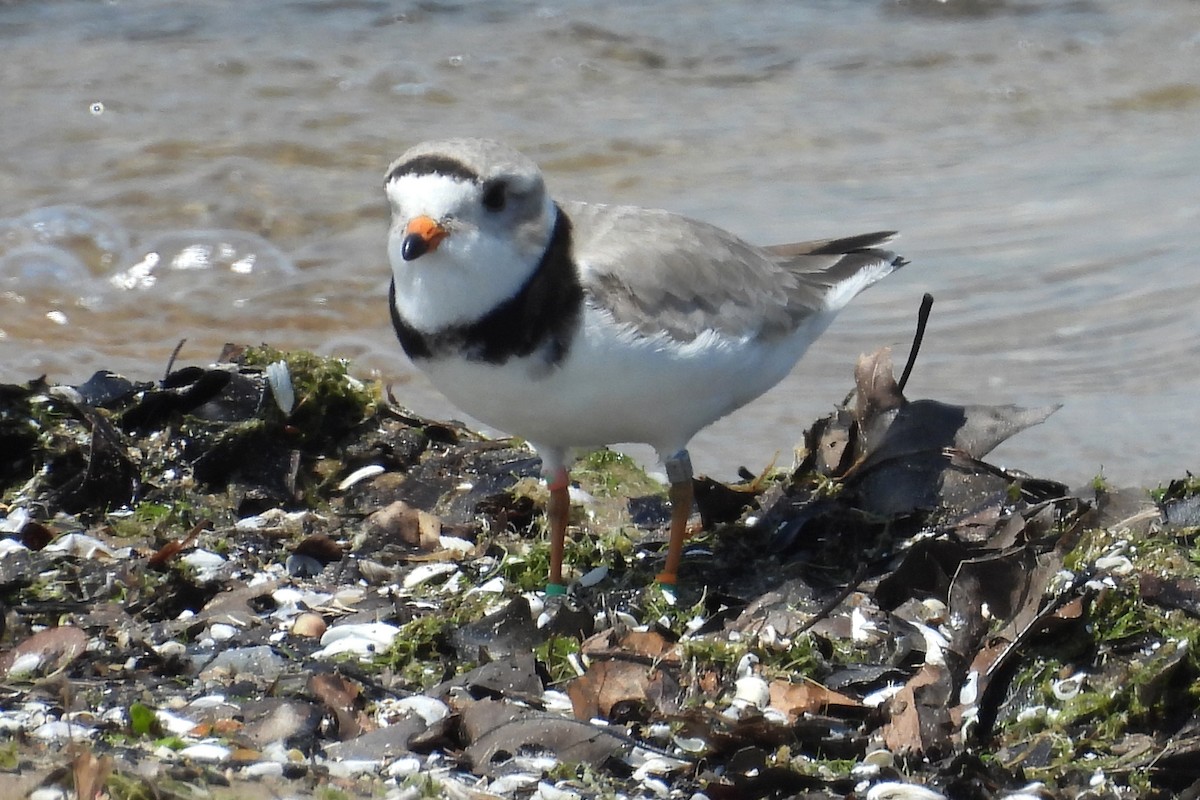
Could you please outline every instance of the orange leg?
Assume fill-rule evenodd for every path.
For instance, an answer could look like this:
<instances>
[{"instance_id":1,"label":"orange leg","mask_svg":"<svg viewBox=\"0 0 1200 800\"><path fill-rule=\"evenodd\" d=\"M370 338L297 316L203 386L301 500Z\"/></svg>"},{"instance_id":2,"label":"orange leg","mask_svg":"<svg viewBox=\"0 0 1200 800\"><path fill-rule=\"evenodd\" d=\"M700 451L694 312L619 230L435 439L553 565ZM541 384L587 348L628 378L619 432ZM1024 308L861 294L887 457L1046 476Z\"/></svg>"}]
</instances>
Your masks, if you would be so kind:
<instances>
[{"instance_id":1,"label":"orange leg","mask_svg":"<svg viewBox=\"0 0 1200 800\"><path fill-rule=\"evenodd\" d=\"M669 496L672 508L669 547L663 571L657 576L656 581L660 584L672 586L676 583L684 545L687 535L687 524L691 513L694 495L690 457L686 450L682 450L664 462L670 483Z\"/></svg>"},{"instance_id":2,"label":"orange leg","mask_svg":"<svg viewBox=\"0 0 1200 800\"><path fill-rule=\"evenodd\" d=\"M566 587L563 581L563 565L566 531L569 518L570 503L569 496L569 477L566 468L560 468L548 481L550 496L546 514L550 531L551 545L549 578L546 592L548 596L565 594Z\"/></svg>"}]
</instances>

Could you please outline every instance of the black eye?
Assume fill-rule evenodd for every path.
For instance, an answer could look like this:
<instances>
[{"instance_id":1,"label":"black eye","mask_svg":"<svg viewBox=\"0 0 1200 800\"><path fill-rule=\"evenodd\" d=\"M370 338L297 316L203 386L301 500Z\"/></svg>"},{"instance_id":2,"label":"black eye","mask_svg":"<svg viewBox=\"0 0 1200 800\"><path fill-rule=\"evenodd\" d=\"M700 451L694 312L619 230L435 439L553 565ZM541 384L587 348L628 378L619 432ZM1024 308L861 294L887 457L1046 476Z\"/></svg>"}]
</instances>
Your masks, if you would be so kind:
<instances>
[{"instance_id":1,"label":"black eye","mask_svg":"<svg viewBox=\"0 0 1200 800\"><path fill-rule=\"evenodd\" d=\"M507 185L502 181L496 181L485 185L481 203L485 209L493 213L502 211L506 206L508 191Z\"/></svg>"}]
</instances>

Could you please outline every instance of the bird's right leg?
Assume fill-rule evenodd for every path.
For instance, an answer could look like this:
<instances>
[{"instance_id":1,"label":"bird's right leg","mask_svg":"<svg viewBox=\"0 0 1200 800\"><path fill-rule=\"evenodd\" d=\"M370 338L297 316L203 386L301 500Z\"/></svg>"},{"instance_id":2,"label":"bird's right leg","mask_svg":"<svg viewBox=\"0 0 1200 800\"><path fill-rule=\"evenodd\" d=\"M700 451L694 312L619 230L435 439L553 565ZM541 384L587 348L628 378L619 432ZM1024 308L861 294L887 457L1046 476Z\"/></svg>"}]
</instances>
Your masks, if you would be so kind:
<instances>
[{"instance_id":1,"label":"bird's right leg","mask_svg":"<svg viewBox=\"0 0 1200 800\"><path fill-rule=\"evenodd\" d=\"M569 474L565 467L560 466L547 476L547 480L550 496L546 512L551 542L549 578L546 590L547 595L565 595L566 589L562 574L566 532L569 519L570 502L569 493Z\"/></svg>"}]
</instances>

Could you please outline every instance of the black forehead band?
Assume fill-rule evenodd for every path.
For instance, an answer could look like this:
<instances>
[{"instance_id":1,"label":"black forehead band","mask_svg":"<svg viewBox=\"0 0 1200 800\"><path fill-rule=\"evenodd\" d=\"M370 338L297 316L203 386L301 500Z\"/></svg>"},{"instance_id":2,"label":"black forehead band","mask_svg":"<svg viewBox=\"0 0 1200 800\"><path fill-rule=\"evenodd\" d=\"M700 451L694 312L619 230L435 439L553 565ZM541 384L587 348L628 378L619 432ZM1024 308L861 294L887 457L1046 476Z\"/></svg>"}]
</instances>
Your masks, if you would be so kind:
<instances>
[{"instance_id":1,"label":"black forehead band","mask_svg":"<svg viewBox=\"0 0 1200 800\"><path fill-rule=\"evenodd\" d=\"M455 159L436 155L424 155L409 160L398 165L389 172L385 180L385 185L405 175L411 175L418 176L423 175L438 174L468 182L479 183L480 178L479 174L461 162Z\"/></svg>"}]
</instances>

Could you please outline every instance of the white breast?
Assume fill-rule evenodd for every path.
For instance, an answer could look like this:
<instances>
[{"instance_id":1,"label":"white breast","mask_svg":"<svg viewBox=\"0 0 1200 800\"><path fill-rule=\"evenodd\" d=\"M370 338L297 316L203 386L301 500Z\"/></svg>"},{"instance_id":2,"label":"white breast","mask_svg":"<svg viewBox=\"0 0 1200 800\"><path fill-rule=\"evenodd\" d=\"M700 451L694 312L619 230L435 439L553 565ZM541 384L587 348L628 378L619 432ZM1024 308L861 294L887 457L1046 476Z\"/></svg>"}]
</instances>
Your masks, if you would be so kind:
<instances>
[{"instance_id":1,"label":"white breast","mask_svg":"<svg viewBox=\"0 0 1200 800\"><path fill-rule=\"evenodd\" d=\"M807 348L833 318L833 314L817 314L788 338L769 341L706 334L684 345L664 337L645 338L616 323L607 313L587 306L583 324L564 362L550 371L538 358L513 360L501 365L491 365L449 356L421 363L437 388L462 410L493 427L542 445L559 448L586 447L632 442L649 444L665 455L683 448L697 431L760 395L784 377Z\"/></svg>"}]
</instances>

